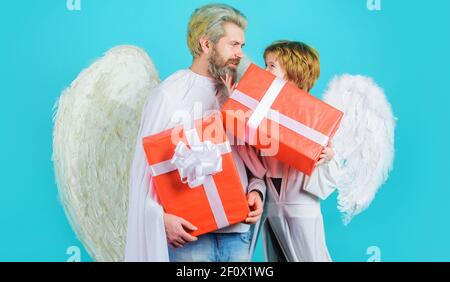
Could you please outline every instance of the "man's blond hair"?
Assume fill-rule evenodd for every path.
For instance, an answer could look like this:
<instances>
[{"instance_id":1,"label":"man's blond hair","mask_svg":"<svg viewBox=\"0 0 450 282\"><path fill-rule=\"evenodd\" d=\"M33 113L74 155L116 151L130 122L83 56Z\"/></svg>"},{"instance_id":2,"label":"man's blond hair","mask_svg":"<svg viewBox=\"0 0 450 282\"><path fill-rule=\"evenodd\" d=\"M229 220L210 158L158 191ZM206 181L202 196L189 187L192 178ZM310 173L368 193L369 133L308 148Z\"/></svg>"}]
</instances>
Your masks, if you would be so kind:
<instances>
[{"instance_id":1,"label":"man's blond hair","mask_svg":"<svg viewBox=\"0 0 450 282\"><path fill-rule=\"evenodd\" d=\"M202 49L200 43L200 39L204 36L210 39L215 45L225 34L223 24L228 22L235 24L242 29L245 30L247 26L247 19L240 11L228 5L222 4L209 4L196 9L192 14L188 25L187 40L187 44L191 54L195 58L202 54Z\"/></svg>"}]
</instances>

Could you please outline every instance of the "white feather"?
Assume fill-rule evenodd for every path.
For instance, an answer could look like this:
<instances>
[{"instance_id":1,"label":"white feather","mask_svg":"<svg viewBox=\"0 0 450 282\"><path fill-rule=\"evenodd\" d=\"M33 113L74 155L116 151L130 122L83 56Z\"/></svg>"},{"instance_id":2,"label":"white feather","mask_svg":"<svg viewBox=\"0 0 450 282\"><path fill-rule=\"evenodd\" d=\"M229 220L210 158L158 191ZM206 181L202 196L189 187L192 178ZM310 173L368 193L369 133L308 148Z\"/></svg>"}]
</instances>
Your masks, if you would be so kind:
<instances>
[{"instance_id":1,"label":"white feather","mask_svg":"<svg viewBox=\"0 0 450 282\"><path fill-rule=\"evenodd\" d=\"M395 119L390 105L382 89L375 84L371 78L346 74L333 79L324 95L325 101L344 112L344 118L333 140L333 145L337 155L341 161L342 168L338 182L338 208L343 214L343 224L348 224L354 216L366 209L372 201L378 189L386 180L393 164L394 152L394 137Z\"/></svg>"},{"instance_id":2,"label":"white feather","mask_svg":"<svg viewBox=\"0 0 450 282\"><path fill-rule=\"evenodd\" d=\"M68 218L78 237L94 260L99 261L119 261L123 260L127 222L128 190L128 175L134 149L135 140L139 127L142 109L148 94L153 87L159 83L158 74L151 60L142 49L131 46L118 46L108 51L104 56L82 72L62 94L57 102L54 120L53 145L53 159L57 184L61 200Z\"/></svg>"}]
</instances>

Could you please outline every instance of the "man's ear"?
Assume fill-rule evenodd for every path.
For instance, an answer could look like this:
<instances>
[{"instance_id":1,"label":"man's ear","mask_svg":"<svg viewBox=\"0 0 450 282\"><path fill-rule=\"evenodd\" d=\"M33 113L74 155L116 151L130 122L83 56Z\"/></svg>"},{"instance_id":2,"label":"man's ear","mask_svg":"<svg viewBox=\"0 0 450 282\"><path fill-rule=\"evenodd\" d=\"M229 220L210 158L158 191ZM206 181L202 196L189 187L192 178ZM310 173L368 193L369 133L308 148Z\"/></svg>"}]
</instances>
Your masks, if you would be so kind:
<instances>
[{"instance_id":1,"label":"man's ear","mask_svg":"<svg viewBox=\"0 0 450 282\"><path fill-rule=\"evenodd\" d=\"M199 42L201 46L203 53L208 54L210 52L212 43L209 38L208 38L204 36L199 39Z\"/></svg>"}]
</instances>

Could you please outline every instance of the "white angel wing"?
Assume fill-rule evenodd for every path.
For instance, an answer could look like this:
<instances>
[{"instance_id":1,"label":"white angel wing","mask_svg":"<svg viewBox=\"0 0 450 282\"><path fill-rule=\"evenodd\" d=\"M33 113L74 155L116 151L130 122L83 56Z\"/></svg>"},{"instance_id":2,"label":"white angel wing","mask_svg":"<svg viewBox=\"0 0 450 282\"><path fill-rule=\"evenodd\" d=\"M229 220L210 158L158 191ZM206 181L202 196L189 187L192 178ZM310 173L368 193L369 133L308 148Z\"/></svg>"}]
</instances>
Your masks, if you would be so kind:
<instances>
[{"instance_id":1,"label":"white angel wing","mask_svg":"<svg viewBox=\"0 0 450 282\"><path fill-rule=\"evenodd\" d=\"M392 167L394 155L394 137L395 119L390 105L382 89L377 86L370 78L361 76L354 76L346 74L333 79L323 97L326 102L341 110L345 113L342 123L333 140L333 145L337 155L341 161L342 168L337 181L338 187L338 208L343 214L343 224L348 224L354 216L360 213L370 205L379 187L385 182Z\"/></svg>"},{"instance_id":2,"label":"white angel wing","mask_svg":"<svg viewBox=\"0 0 450 282\"><path fill-rule=\"evenodd\" d=\"M57 184L61 200L68 218L78 237L94 260L99 261L119 261L123 260L127 222L128 190L128 177L141 117L141 113L147 96L151 89L159 83L158 74L151 60L143 50L132 46L118 46L108 51L103 57L81 72L74 82L64 91L59 99L54 119L53 146L53 159Z\"/></svg>"}]
</instances>

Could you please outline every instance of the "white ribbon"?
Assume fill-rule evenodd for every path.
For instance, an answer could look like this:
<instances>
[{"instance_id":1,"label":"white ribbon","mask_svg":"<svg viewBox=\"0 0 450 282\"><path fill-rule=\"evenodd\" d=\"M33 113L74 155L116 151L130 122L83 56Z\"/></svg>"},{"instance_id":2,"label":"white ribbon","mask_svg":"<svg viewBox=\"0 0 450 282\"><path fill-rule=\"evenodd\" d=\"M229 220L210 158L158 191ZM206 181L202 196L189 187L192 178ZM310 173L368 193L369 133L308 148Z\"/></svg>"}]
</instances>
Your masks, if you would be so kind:
<instances>
[{"instance_id":1,"label":"white ribbon","mask_svg":"<svg viewBox=\"0 0 450 282\"><path fill-rule=\"evenodd\" d=\"M174 155L170 162L177 168L183 183L188 183L190 188L194 188L203 184L207 176L216 174L218 172L222 171L222 157L219 148L214 144L209 141L201 142L201 144L195 145L191 145L189 149L181 140L176 146Z\"/></svg>"},{"instance_id":2,"label":"white ribbon","mask_svg":"<svg viewBox=\"0 0 450 282\"><path fill-rule=\"evenodd\" d=\"M203 185L210 206L217 225L219 229L229 225L220 196L212 176L222 170L222 154L226 154L231 152L231 148L229 142L225 142L220 144L215 144L209 141L200 141L196 129L185 130L185 136L190 148L187 145L180 141L175 148L172 160L168 160L149 166L153 176L164 174L174 170L178 170L182 182L187 183L190 188L195 188Z\"/></svg>"},{"instance_id":3,"label":"white ribbon","mask_svg":"<svg viewBox=\"0 0 450 282\"><path fill-rule=\"evenodd\" d=\"M249 130L249 135L248 142L253 142L254 140L256 131L263 119L266 118L278 123L301 135L322 146L326 146L329 140L328 136L289 117L270 108L278 96L285 83L283 80L276 78L264 95L261 101L258 101L236 89L233 92L230 98L253 110L253 112L248 121L247 126Z\"/></svg>"},{"instance_id":4,"label":"white ribbon","mask_svg":"<svg viewBox=\"0 0 450 282\"><path fill-rule=\"evenodd\" d=\"M263 96L262 100L258 104L256 108L253 109L254 111L250 117L247 124L249 129L249 141L253 141L255 137L256 131L258 127L271 108L272 105L286 83L285 81L279 78L275 78Z\"/></svg>"}]
</instances>

